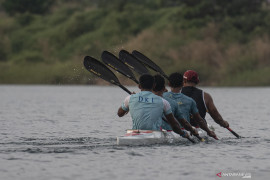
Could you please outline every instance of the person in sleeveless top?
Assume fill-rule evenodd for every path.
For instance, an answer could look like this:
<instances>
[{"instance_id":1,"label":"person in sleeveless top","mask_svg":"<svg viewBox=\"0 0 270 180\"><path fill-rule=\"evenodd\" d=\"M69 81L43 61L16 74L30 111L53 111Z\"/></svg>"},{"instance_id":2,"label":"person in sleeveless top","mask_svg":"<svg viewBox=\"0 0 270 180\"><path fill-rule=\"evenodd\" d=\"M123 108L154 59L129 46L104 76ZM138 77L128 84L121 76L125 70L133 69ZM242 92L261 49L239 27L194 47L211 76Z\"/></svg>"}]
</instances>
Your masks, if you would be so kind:
<instances>
[{"instance_id":1,"label":"person in sleeveless top","mask_svg":"<svg viewBox=\"0 0 270 180\"><path fill-rule=\"evenodd\" d=\"M130 112L132 119L132 129L149 130L161 130L162 123L162 119L163 113L172 127L173 131L185 138L189 137L188 133L182 130L177 121L173 116L170 104L164 99L152 93L152 90L154 86L154 77L149 74L143 74L139 79L139 88L142 90L139 93L130 95L126 97L123 103L119 108L117 113L120 118L129 112Z\"/></svg>"},{"instance_id":2,"label":"person in sleeveless top","mask_svg":"<svg viewBox=\"0 0 270 180\"><path fill-rule=\"evenodd\" d=\"M196 101L201 117L205 119L206 113L207 112L208 112L215 122L220 125L220 126L225 128L229 127L229 123L222 118L216 107L210 94L205 92L202 90L196 87L199 82L199 78L198 73L192 70L189 70L184 73L183 77L184 81L184 86L181 91L181 93L185 94L185 95L190 97ZM196 125L196 121L195 123L193 119L191 121L192 124Z\"/></svg>"},{"instance_id":3,"label":"person in sleeveless top","mask_svg":"<svg viewBox=\"0 0 270 180\"><path fill-rule=\"evenodd\" d=\"M160 75L156 75L154 76L156 85L155 86L153 90L153 92L157 95L162 97L170 103L172 110L174 116L183 127L187 130L191 132L191 134L195 135L198 133L197 130L195 130L185 118L184 120L184 113L182 112L180 107L176 101L168 97L163 97L163 95L165 91L165 79ZM207 125L202 118L198 120L200 125L202 129L206 131L209 136L216 138L216 136L214 132L209 129ZM171 130L171 128L169 124L165 121L163 121L162 128L167 130ZM181 74L180 77L182 77Z\"/></svg>"},{"instance_id":4,"label":"person in sleeveless top","mask_svg":"<svg viewBox=\"0 0 270 180\"><path fill-rule=\"evenodd\" d=\"M183 85L183 76L179 73L172 73L169 77L169 81L168 85L170 86L171 90L171 92L167 92L163 93L163 98L168 98L173 100L176 102L177 102L179 108L183 114L184 119L186 119L190 124L190 116L193 116L197 124L198 125L194 127L199 127L207 132L208 135L214 138L216 138L216 137L215 133L208 128L207 124L203 118L200 115L197 108L196 103L193 99L181 93L180 92Z\"/></svg>"}]
</instances>

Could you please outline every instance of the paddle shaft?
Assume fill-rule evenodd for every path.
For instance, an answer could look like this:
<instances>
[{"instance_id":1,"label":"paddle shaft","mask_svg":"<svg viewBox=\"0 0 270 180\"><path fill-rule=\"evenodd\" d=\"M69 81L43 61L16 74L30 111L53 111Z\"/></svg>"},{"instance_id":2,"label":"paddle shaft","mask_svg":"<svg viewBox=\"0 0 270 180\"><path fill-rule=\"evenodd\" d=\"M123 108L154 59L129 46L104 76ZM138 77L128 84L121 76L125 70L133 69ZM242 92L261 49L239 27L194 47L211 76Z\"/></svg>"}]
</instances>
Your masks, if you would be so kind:
<instances>
[{"instance_id":1,"label":"paddle shaft","mask_svg":"<svg viewBox=\"0 0 270 180\"><path fill-rule=\"evenodd\" d=\"M200 135L194 135L202 142L206 141L205 140L205 139L199 136Z\"/></svg>"},{"instance_id":2,"label":"paddle shaft","mask_svg":"<svg viewBox=\"0 0 270 180\"><path fill-rule=\"evenodd\" d=\"M128 94L132 94L127 88L120 84L118 86L128 93Z\"/></svg>"},{"instance_id":3,"label":"paddle shaft","mask_svg":"<svg viewBox=\"0 0 270 180\"><path fill-rule=\"evenodd\" d=\"M238 138L240 138L242 137L238 135L238 134L228 127L227 128L232 134Z\"/></svg>"},{"instance_id":4,"label":"paddle shaft","mask_svg":"<svg viewBox=\"0 0 270 180\"><path fill-rule=\"evenodd\" d=\"M187 138L190 142L194 143L196 142L189 137Z\"/></svg>"}]
</instances>

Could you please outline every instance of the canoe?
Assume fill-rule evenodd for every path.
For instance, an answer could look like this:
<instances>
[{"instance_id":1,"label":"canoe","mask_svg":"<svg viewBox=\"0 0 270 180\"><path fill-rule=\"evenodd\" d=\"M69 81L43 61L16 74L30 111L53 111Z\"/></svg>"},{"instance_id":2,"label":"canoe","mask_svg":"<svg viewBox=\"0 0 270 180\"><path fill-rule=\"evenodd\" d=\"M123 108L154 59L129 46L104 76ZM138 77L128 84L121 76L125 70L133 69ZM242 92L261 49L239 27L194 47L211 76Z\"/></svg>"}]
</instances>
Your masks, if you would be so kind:
<instances>
[{"instance_id":1,"label":"canoe","mask_svg":"<svg viewBox=\"0 0 270 180\"><path fill-rule=\"evenodd\" d=\"M136 130L128 129L130 130L126 130L126 134L122 136L119 136L115 139L117 139L117 145L130 145L134 146L139 145L148 145L157 144L170 143L174 143L182 141L188 141L188 140L175 133L172 131L168 131L164 130L160 131L146 130ZM196 128L200 136L204 138L207 137L207 133L201 129L200 128ZM213 126L208 125L210 129L210 130L214 130ZM194 136L193 139L195 139Z\"/></svg>"}]
</instances>

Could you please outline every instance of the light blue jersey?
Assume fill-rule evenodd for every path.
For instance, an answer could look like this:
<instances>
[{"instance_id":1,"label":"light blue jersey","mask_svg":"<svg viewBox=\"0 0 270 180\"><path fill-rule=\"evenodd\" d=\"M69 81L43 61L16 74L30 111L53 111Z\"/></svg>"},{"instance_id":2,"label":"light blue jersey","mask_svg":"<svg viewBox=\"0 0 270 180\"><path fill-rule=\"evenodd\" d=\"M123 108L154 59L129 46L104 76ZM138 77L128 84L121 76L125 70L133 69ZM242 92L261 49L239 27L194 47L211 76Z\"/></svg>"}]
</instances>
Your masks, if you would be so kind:
<instances>
[{"instance_id":1,"label":"light blue jersey","mask_svg":"<svg viewBox=\"0 0 270 180\"><path fill-rule=\"evenodd\" d=\"M180 109L183 114L184 119L186 119L189 123L190 121L190 115L198 113L198 108L197 110L196 102L191 98L181 93L165 92L163 95L163 97L167 99L168 98L172 99L172 100L176 101L176 102L180 108Z\"/></svg>"},{"instance_id":2,"label":"light blue jersey","mask_svg":"<svg viewBox=\"0 0 270 180\"><path fill-rule=\"evenodd\" d=\"M177 103L177 102L172 99L167 97L163 97L164 99L168 101L171 107L172 111L173 114L176 119L181 119L185 118L183 116L183 114L180 109ZM163 120L162 125L162 129L168 130L172 130L172 129L171 125L167 122ZM164 118L166 119L165 116Z\"/></svg>"},{"instance_id":3,"label":"light blue jersey","mask_svg":"<svg viewBox=\"0 0 270 180\"><path fill-rule=\"evenodd\" d=\"M167 101L149 91L142 91L142 92L135 94L132 95L127 97L122 105L122 109L125 111L130 111L131 117L132 117L133 125L132 129L151 130L160 130L162 123L162 117L163 113L166 115L172 113L170 105Z\"/></svg>"}]
</instances>

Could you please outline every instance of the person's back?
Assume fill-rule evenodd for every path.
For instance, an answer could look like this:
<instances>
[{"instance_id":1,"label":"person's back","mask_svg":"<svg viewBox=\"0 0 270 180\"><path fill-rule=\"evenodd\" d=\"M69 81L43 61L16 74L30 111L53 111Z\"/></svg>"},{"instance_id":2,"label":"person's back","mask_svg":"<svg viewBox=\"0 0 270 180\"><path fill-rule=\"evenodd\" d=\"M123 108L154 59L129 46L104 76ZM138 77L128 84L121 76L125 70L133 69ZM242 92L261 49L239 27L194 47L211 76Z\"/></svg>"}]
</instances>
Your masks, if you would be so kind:
<instances>
[{"instance_id":1,"label":"person's back","mask_svg":"<svg viewBox=\"0 0 270 180\"><path fill-rule=\"evenodd\" d=\"M178 105L173 99L164 97L162 96L164 99L168 101L171 107L172 112L176 119L180 119L183 118L182 113L178 107ZM162 129L168 130L172 130L172 129L169 123L164 120L164 119L163 117L162 125Z\"/></svg>"},{"instance_id":2,"label":"person's back","mask_svg":"<svg viewBox=\"0 0 270 180\"><path fill-rule=\"evenodd\" d=\"M188 121L190 122L190 115L193 114L197 113L198 111L196 107L196 105L195 101L191 98L180 93L169 92L165 92L163 95L164 98L169 98L177 102L177 103L180 108L184 118Z\"/></svg>"},{"instance_id":3,"label":"person's back","mask_svg":"<svg viewBox=\"0 0 270 180\"><path fill-rule=\"evenodd\" d=\"M186 86L188 87L182 87L181 93L191 98L196 102L197 106L197 107L199 111L200 116L205 119L206 114L207 110L206 105L204 100L204 96L203 92L204 93L201 89L191 86Z\"/></svg>"},{"instance_id":4,"label":"person's back","mask_svg":"<svg viewBox=\"0 0 270 180\"><path fill-rule=\"evenodd\" d=\"M153 93L154 93L158 96L162 97L162 99L164 99L170 104L172 111L172 113L175 119L178 123L180 127L184 129L184 128L189 131L196 136L199 133L194 129L193 129L189 122L185 119L184 120L183 114L180 109L176 101L171 98L163 96L165 91L165 79L160 75L156 75L154 76L155 82L155 86L153 89ZM162 129L169 131L173 130L171 125L166 118L166 116L163 116L162 127ZM181 126L182 124L182 127Z\"/></svg>"},{"instance_id":5,"label":"person's back","mask_svg":"<svg viewBox=\"0 0 270 180\"><path fill-rule=\"evenodd\" d=\"M130 96L129 105L130 113L133 121L133 125L132 129L153 130L160 130L161 124L162 124L163 104L162 98L153 94L152 92L148 91L142 91L142 92L135 94L134 94Z\"/></svg>"},{"instance_id":6,"label":"person's back","mask_svg":"<svg viewBox=\"0 0 270 180\"><path fill-rule=\"evenodd\" d=\"M196 85L200 82L199 79L198 73L192 70L189 70L185 72L183 76L184 82L184 86L182 89L181 93L182 93L192 98L196 101L197 105L198 108L201 116L205 119L206 112L208 112L210 115L214 120L217 123L223 127L229 127L229 125L227 121L224 121L222 117L219 113L217 109L214 104L213 100L210 94L207 93L198 88L196 88ZM192 124L196 122L191 121Z\"/></svg>"}]
</instances>

